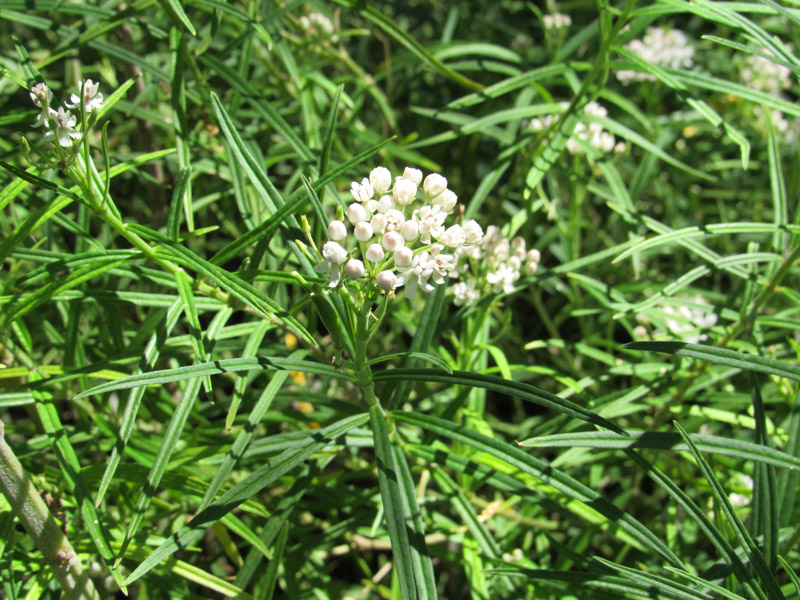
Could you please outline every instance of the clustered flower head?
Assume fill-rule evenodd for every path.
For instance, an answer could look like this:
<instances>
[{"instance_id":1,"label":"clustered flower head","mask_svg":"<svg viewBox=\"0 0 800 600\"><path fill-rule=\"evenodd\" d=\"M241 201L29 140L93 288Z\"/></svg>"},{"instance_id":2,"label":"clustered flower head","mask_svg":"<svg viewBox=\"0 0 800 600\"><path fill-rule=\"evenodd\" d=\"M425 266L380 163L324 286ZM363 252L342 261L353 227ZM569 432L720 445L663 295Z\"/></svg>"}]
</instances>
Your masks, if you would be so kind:
<instances>
[{"instance_id":1,"label":"clustered flower head","mask_svg":"<svg viewBox=\"0 0 800 600\"><path fill-rule=\"evenodd\" d=\"M787 89L792 86L791 70L786 67L761 56L755 55L750 55L747 58L741 71L741 78L743 83L747 86L754 89L774 95L779 95L782 90Z\"/></svg>"},{"instance_id":2,"label":"clustered flower head","mask_svg":"<svg viewBox=\"0 0 800 600\"><path fill-rule=\"evenodd\" d=\"M51 105L53 97L52 91L42 82L32 87L30 91L30 97L35 106L41 110L33 127L43 127L44 131L43 138L49 142L56 142L61 148L71 148L77 140L81 139L83 134L77 130L78 119L76 115L72 114L71 110L81 110L81 97L73 93L70 98L71 102L54 109ZM83 108L86 114L100 110L103 106L103 97L98 90L99 84L88 79L80 83L79 90L83 95Z\"/></svg>"},{"instance_id":3,"label":"clustered flower head","mask_svg":"<svg viewBox=\"0 0 800 600\"><path fill-rule=\"evenodd\" d=\"M548 14L543 16L543 25L546 30L568 29L572 22L570 16L566 14L555 13L553 14Z\"/></svg>"},{"instance_id":4,"label":"clustered flower head","mask_svg":"<svg viewBox=\"0 0 800 600\"><path fill-rule=\"evenodd\" d=\"M603 153L615 152L619 154L625 151L625 142L617 142L615 136L609 132L604 130L600 123L592 122L579 122L575 127L572 134L566 145L566 149L571 154L576 155L584 154L586 143ZM536 131L543 131L549 128L558 116L551 114L532 119L529 123L529 127ZM591 101L584 108L582 114L604 118L608 116L607 110L597 102ZM559 103L562 112L569 106L566 101Z\"/></svg>"},{"instance_id":5,"label":"clustered flower head","mask_svg":"<svg viewBox=\"0 0 800 600\"><path fill-rule=\"evenodd\" d=\"M655 328L651 334L653 338L677 338L688 343L698 343L708 340L708 335L702 332L710 329L718 322L718 315L714 312L706 299L701 296L694 296L683 300L687 303L679 305L665 304L656 307L657 312L653 313L663 325L663 329L659 327ZM646 325L650 324L650 319L645 314L640 314L636 317L640 325L635 328L634 333L635 337L642 339L650 337L647 330Z\"/></svg>"},{"instance_id":6,"label":"clustered flower head","mask_svg":"<svg viewBox=\"0 0 800 600\"><path fill-rule=\"evenodd\" d=\"M313 12L306 15L301 16L298 21L300 26L308 37L324 36L329 37L334 41L338 40L337 36L333 35L335 30L332 22L328 17L320 13Z\"/></svg>"},{"instance_id":7,"label":"clustered flower head","mask_svg":"<svg viewBox=\"0 0 800 600\"><path fill-rule=\"evenodd\" d=\"M675 69L690 68L693 64L692 58L695 51L694 47L689 44L687 36L681 30L659 27L648 27L643 40L633 40L626 45L626 49L648 62L655 65ZM621 70L616 73L617 77L624 85L634 81L652 81L656 79L653 75L631 70Z\"/></svg>"},{"instance_id":8,"label":"clustered flower head","mask_svg":"<svg viewBox=\"0 0 800 600\"><path fill-rule=\"evenodd\" d=\"M423 179L421 170L406 167L402 175L394 177L386 167L376 167L362 181L353 181L349 190L353 200L339 219L332 220L328 227L328 240L322 245L320 261L314 268L318 273L328 274L330 288L353 283L362 290L375 290L394 296L401 287L406 298L412 299L418 291L428 293L434 290L434 285L444 285L450 277L462 279L453 289L458 304L471 304L483 289L511 292L525 258L524 241L511 244L505 240L505 250L494 250L504 239L495 227L489 227L490 241L476 221L456 217L458 197L448 186L447 178L434 172ZM474 299L465 303L458 289L465 283L474 291ZM483 279L480 283L476 277L483 270Z\"/></svg>"}]
</instances>

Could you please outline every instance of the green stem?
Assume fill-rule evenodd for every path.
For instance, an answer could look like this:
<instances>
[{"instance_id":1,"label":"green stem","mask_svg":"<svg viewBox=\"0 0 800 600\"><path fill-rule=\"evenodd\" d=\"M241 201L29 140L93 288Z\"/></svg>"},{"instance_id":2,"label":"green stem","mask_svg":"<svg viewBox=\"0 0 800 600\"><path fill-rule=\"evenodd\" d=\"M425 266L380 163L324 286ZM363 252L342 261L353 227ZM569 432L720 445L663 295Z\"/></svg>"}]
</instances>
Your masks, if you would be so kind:
<instances>
[{"instance_id":1,"label":"green stem","mask_svg":"<svg viewBox=\"0 0 800 600\"><path fill-rule=\"evenodd\" d=\"M99 600L99 595L68 539L62 532L31 480L29 474L25 472L12 450L6 443L4 437L4 424L0 419L0 490L11 505L13 512L31 537L35 545L42 553L46 562L50 565L54 575L61 585L66 598L78 600Z\"/></svg>"}]
</instances>

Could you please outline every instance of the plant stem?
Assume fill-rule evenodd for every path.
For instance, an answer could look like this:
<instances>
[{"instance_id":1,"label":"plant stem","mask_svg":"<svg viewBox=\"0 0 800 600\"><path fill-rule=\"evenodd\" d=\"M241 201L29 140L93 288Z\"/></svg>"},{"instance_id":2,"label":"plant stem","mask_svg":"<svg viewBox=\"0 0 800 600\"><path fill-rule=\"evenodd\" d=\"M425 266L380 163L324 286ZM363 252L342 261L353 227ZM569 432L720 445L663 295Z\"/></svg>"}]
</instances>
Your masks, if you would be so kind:
<instances>
[{"instance_id":1,"label":"plant stem","mask_svg":"<svg viewBox=\"0 0 800 600\"><path fill-rule=\"evenodd\" d=\"M36 547L40 550L63 589L66 598L80 600L88 599L99 600L100 597L69 541L60 529L51 513L33 484L29 475L22 467L11 448L6 443L4 437L4 423L0 419L0 489L10 504L14 513L33 540Z\"/></svg>"}]
</instances>

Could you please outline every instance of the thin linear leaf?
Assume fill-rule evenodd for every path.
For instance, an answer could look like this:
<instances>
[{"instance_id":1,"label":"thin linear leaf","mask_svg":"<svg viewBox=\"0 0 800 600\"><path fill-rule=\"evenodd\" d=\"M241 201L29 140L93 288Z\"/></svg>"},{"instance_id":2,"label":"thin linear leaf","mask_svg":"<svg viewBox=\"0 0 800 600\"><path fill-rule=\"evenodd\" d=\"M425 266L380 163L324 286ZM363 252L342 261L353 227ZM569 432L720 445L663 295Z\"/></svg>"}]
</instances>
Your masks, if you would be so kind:
<instances>
[{"instance_id":1,"label":"thin linear leaf","mask_svg":"<svg viewBox=\"0 0 800 600\"><path fill-rule=\"evenodd\" d=\"M278 570L282 560L288 537L289 524L286 521L281 528L275 544L271 559L267 567L265 575L260 584L260 588L258 596L259 600L272 600L278 580Z\"/></svg>"},{"instance_id":2,"label":"thin linear leaf","mask_svg":"<svg viewBox=\"0 0 800 600\"><path fill-rule=\"evenodd\" d=\"M664 353L693 358L738 369L763 373L800 381L800 368L778 361L755 355L740 353L733 350L703 345L668 341L661 342L634 342L626 344L622 348L633 350L645 350Z\"/></svg>"},{"instance_id":3,"label":"thin linear leaf","mask_svg":"<svg viewBox=\"0 0 800 600\"><path fill-rule=\"evenodd\" d=\"M190 279L183 269L178 269L175 274L175 278L179 295L183 304L184 311L190 328L190 336L196 361L199 363L204 363L208 362L208 357L203 340L202 327L200 323L199 316ZM212 385L210 376L206 375L201 378L206 396L210 399L212 398Z\"/></svg>"},{"instance_id":4,"label":"thin linear leaf","mask_svg":"<svg viewBox=\"0 0 800 600\"><path fill-rule=\"evenodd\" d=\"M676 583L660 576L617 564L597 556L592 558L605 566L615 570L621 573L625 579L645 585L652 589L657 590L657 594L663 593L668 594L673 598L684 600L714 600L715 597L701 592L688 586Z\"/></svg>"},{"instance_id":5,"label":"thin linear leaf","mask_svg":"<svg viewBox=\"0 0 800 600\"><path fill-rule=\"evenodd\" d=\"M515 397L543 406L583 421L620 433L625 433L621 427L578 405L553 394L524 383L506 380L504 378L463 371L455 371L448 373L438 369L413 369L399 368L380 371L373 374L373 380L378 381L402 381L406 380L436 382L452 385L463 385L469 387L485 389Z\"/></svg>"},{"instance_id":6,"label":"thin linear leaf","mask_svg":"<svg viewBox=\"0 0 800 600\"><path fill-rule=\"evenodd\" d=\"M251 370L291 370L355 381L355 377L351 374L332 366L309 361L278 357L245 357L232 359L223 359L201 364L156 371L134 375L100 385L83 392L75 397L77 399L96 394L148 385L158 385L210 375Z\"/></svg>"},{"instance_id":7,"label":"thin linear leaf","mask_svg":"<svg viewBox=\"0 0 800 600\"><path fill-rule=\"evenodd\" d=\"M373 432L379 484L386 526L390 538L394 560L394 566L398 579L403 599L417 600L417 587L411 552L407 522L412 517L404 511L403 495L398 480L400 476L394 462L392 444L388 436L388 429L380 406L372 405L369 411L370 421Z\"/></svg>"},{"instance_id":8,"label":"thin linear leaf","mask_svg":"<svg viewBox=\"0 0 800 600\"><path fill-rule=\"evenodd\" d=\"M186 525L164 542L131 573L124 583L129 585L140 578L178 550L186 547L202 536L205 530L224 515L233 510L245 500L260 492L263 488L298 466L313 454L322 450L351 429L365 424L369 419L369 414L359 414L341 420L323 429L315 431L308 439L301 440L292 448L286 450L278 457L257 469L249 476L220 497L217 502L200 512Z\"/></svg>"},{"instance_id":9,"label":"thin linear leaf","mask_svg":"<svg viewBox=\"0 0 800 600\"><path fill-rule=\"evenodd\" d=\"M552 465L527 453L521 449L473 431L461 425L432 416L409 412L393 411L391 415L395 419L465 444L507 463L551 486L566 495L592 507L596 511L621 528L645 548L660 555L669 563L677 567L683 566L680 559L644 525L592 490Z\"/></svg>"},{"instance_id":10,"label":"thin linear leaf","mask_svg":"<svg viewBox=\"0 0 800 600\"><path fill-rule=\"evenodd\" d=\"M786 600L775 578L774 574L768 566L763 556L747 530L742 523L732 506L728 497L710 467L685 431L677 421L673 423L689 447L690 451L710 486L717 505L724 513L735 534L737 540L745 550L759 578L761 584L766 591L768 597L772 600Z\"/></svg>"},{"instance_id":11,"label":"thin linear leaf","mask_svg":"<svg viewBox=\"0 0 800 600\"><path fill-rule=\"evenodd\" d=\"M600 431L560 434L530 438L516 443L527 448L578 447L608 449L643 448L659 450L686 451L688 447L677 432L638 431L626 430L627 437L612 432ZM752 460L760 463L773 465L800 473L800 458L775 449L751 442L709 435L691 434L690 436L698 448L704 452L736 457L743 460Z\"/></svg>"},{"instance_id":12,"label":"thin linear leaf","mask_svg":"<svg viewBox=\"0 0 800 600\"><path fill-rule=\"evenodd\" d=\"M159 0L159 2L165 11L169 13L187 28L186 29L194 36L198 35L194 27L185 12L179 0Z\"/></svg>"}]
</instances>

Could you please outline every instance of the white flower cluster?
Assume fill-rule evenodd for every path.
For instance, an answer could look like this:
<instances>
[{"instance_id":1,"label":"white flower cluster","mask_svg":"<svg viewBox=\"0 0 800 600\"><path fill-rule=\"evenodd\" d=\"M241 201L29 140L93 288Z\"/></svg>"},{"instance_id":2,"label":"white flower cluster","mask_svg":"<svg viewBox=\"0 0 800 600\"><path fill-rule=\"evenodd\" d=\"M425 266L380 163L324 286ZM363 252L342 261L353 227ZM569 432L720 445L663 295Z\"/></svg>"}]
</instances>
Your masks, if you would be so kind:
<instances>
[{"instance_id":1,"label":"white flower cluster","mask_svg":"<svg viewBox=\"0 0 800 600\"><path fill-rule=\"evenodd\" d=\"M556 13L552 14L543 15L543 25L546 30L556 30L568 28L572 23L570 15L565 14Z\"/></svg>"},{"instance_id":2,"label":"white flower cluster","mask_svg":"<svg viewBox=\"0 0 800 600\"><path fill-rule=\"evenodd\" d=\"M405 298L413 298L418 288L427 293L434 289L432 284L443 284L456 267L455 250L479 246L484 232L475 220L446 226L445 221L456 210L457 195L447 188L447 178L435 173L428 175L423 182L421 170L409 168L393 180L391 172L383 167L377 167L360 182L352 182L350 192L354 200L346 210L346 219L352 229L352 237L344 218L331 221L328 228L329 241L322 246L322 261L314 267L317 272L329 274L329 287L338 287L345 277L362 283L367 282L385 292L393 294L396 288L405 287Z\"/></svg>"},{"instance_id":3,"label":"white flower cluster","mask_svg":"<svg viewBox=\"0 0 800 600\"><path fill-rule=\"evenodd\" d=\"M658 310L659 316L662 320L666 331L658 329L653 332L654 338L665 337L679 338L688 343L699 343L707 340L709 335L698 332L712 328L718 322L718 315L711 310L707 300L699 295L687 299L692 306L684 304L679 306L667 305L659 305ZM643 326L651 322L644 314L639 314L636 318L640 325L633 330L635 337L643 339L648 337L647 329Z\"/></svg>"},{"instance_id":4,"label":"white flower cluster","mask_svg":"<svg viewBox=\"0 0 800 600\"><path fill-rule=\"evenodd\" d=\"M681 31L677 29L667 29L659 27L648 27L643 40L633 40L627 44L625 48L651 64L674 69L690 68L693 64L692 58L695 51L694 47L689 44L687 36ZM655 77L649 74L630 70L621 70L616 73L617 78L625 85L633 81L654 81Z\"/></svg>"},{"instance_id":5,"label":"white flower cluster","mask_svg":"<svg viewBox=\"0 0 800 600\"><path fill-rule=\"evenodd\" d=\"M53 96L52 92L43 82L31 87L30 96L33 102L41 111L37 116L33 127L44 127L44 139L49 142L56 141L61 147L66 148L72 147L75 140L81 139L82 135L77 129L77 117L71 113L71 110L81 110L81 97L76 94L71 94L70 101L56 110L51 107ZM99 84L89 79L82 82L78 91L83 90L83 99L84 109L87 114L102 108L103 104L103 97L98 90Z\"/></svg>"},{"instance_id":6,"label":"white flower cluster","mask_svg":"<svg viewBox=\"0 0 800 600\"><path fill-rule=\"evenodd\" d=\"M574 155L584 154L584 143L596 148L603 153L615 152L620 154L626 150L624 142L617 143L614 135L604 130L601 124L594 122L579 122L576 126L571 137L567 142L566 147L567 151ZM558 115L546 115L540 118L533 118L528 125L535 131L542 131L548 129ZM597 102L591 101L583 109L584 115L595 116L603 118L607 117L607 110ZM563 111L568 107L568 103L562 101L559 105Z\"/></svg>"},{"instance_id":7,"label":"white flower cluster","mask_svg":"<svg viewBox=\"0 0 800 600\"><path fill-rule=\"evenodd\" d=\"M744 85L754 89L774 95L779 95L782 90L787 89L792 86L791 70L766 58L756 55L750 55L746 60L741 71L741 78Z\"/></svg>"},{"instance_id":8,"label":"white flower cluster","mask_svg":"<svg viewBox=\"0 0 800 600\"><path fill-rule=\"evenodd\" d=\"M462 279L453 286L454 304L461 306L469 306L478 300L485 291L510 294L514 292L516 283L523 273L529 276L536 274L541 257L538 250L534 249L527 250L524 238L517 236L510 240L503 236L499 228L491 224L479 245L459 247L456 251L457 266L456 275Z\"/></svg>"},{"instance_id":9,"label":"white flower cluster","mask_svg":"<svg viewBox=\"0 0 800 600\"><path fill-rule=\"evenodd\" d=\"M333 24L329 18L320 13L313 12L306 15L301 16L298 21L300 26L309 37L323 36L330 37L334 42L338 37L333 35L335 30Z\"/></svg>"}]
</instances>

